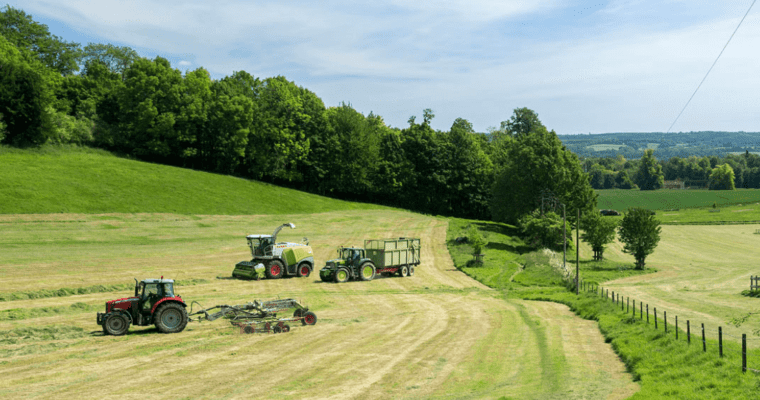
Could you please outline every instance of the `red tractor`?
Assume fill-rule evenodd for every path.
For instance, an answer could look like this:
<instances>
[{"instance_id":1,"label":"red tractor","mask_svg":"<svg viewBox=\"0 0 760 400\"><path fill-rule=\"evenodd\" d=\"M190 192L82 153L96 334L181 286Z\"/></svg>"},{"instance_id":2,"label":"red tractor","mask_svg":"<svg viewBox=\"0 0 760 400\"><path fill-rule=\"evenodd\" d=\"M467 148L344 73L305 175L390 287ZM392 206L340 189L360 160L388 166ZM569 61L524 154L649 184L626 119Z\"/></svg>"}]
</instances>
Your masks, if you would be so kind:
<instances>
[{"instance_id":1,"label":"red tractor","mask_svg":"<svg viewBox=\"0 0 760 400\"><path fill-rule=\"evenodd\" d=\"M138 326L146 326L154 324L161 333L179 333L186 327L188 320L188 315L186 311L186 304L180 296L174 294L173 287L174 280L160 278L162 279L148 279L138 283L135 278L135 296L106 302L106 313L97 313L97 323L102 326L104 334L117 335L123 335L128 331L130 324Z\"/></svg>"}]
</instances>

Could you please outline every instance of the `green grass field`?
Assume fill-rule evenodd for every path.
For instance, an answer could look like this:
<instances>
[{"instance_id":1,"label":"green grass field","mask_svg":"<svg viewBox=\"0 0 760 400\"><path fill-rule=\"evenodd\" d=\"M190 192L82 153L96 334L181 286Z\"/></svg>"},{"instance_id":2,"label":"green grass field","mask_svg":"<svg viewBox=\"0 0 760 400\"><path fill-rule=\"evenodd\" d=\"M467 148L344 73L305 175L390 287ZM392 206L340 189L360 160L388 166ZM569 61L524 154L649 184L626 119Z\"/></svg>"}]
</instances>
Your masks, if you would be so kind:
<instances>
[{"instance_id":1,"label":"green grass field","mask_svg":"<svg viewBox=\"0 0 760 400\"><path fill-rule=\"evenodd\" d=\"M38 150L18 150L0 146L0 214L55 213L162 213L220 215L255 214L295 214L357 209L381 209L381 206L341 201L244 179L137 161L116 157L107 152L85 148L48 146Z\"/></svg>"},{"instance_id":2,"label":"green grass field","mask_svg":"<svg viewBox=\"0 0 760 400\"><path fill-rule=\"evenodd\" d=\"M39 151L3 150L0 156L0 299L0 398L271 398L275 399L330 398L394 399L401 398L513 398L518 399L627 398L639 388L592 321L580 320L563 304L509 299L455 269L446 246L448 220L385 208L337 201L234 178L132 161L91 150L45 148ZM104 336L94 317L106 300L129 296L133 280L162 276L178 280L177 294L206 306L242 303L256 299L296 297L317 313L319 323L312 327L296 327L288 334L241 335L225 321L193 322L181 334L161 335L152 328L132 327L125 337ZM282 222L294 222L298 229L282 231L280 239L294 241L309 236L318 268L334 256L337 245L356 245L366 238L409 236L422 238L422 262L413 278L379 278L371 282L322 283L315 272L308 278L250 281L229 279L235 263L250 257L244 238L249 233L269 233Z\"/></svg>"},{"instance_id":3,"label":"green grass field","mask_svg":"<svg viewBox=\"0 0 760 400\"><path fill-rule=\"evenodd\" d=\"M631 207L640 207L652 210L666 210L711 207L714 202L718 207L745 205L757 205L760 201L760 189L738 189L731 191L699 190L663 190L650 191L610 189L606 190L597 190L598 198L598 209L612 209L623 211Z\"/></svg>"}]
</instances>

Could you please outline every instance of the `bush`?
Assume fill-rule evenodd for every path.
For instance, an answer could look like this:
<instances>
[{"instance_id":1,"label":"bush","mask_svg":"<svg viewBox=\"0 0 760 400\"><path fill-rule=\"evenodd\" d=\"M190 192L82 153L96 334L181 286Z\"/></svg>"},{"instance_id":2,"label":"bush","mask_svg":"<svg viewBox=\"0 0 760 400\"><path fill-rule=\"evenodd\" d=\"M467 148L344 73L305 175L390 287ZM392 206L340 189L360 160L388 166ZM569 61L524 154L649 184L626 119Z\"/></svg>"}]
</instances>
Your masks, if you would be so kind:
<instances>
[{"instance_id":1,"label":"bush","mask_svg":"<svg viewBox=\"0 0 760 400\"><path fill-rule=\"evenodd\" d=\"M537 248L548 248L555 251L563 251L563 220L559 215L553 212L548 212L543 215L537 210L519 219L519 224L526 242L530 245ZM568 250L573 248L571 231L569 229L566 233Z\"/></svg>"}]
</instances>

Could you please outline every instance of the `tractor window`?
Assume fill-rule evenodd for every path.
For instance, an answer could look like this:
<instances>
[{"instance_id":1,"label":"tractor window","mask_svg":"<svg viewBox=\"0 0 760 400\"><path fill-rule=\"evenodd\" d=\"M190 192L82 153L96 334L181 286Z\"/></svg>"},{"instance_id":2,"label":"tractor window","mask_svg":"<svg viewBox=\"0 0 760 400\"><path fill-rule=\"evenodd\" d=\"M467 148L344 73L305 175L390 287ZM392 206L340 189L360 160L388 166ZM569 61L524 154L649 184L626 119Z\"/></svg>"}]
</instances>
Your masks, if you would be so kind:
<instances>
[{"instance_id":1,"label":"tractor window","mask_svg":"<svg viewBox=\"0 0 760 400\"><path fill-rule=\"evenodd\" d=\"M173 284L169 283L165 283L164 285L163 283L163 289L164 297L173 297L175 296L173 290Z\"/></svg>"},{"instance_id":2,"label":"tractor window","mask_svg":"<svg viewBox=\"0 0 760 400\"><path fill-rule=\"evenodd\" d=\"M151 309L154 303L160 299L161 297L162 288L156 283L145 283L142 296L143 306L144 309Z\"/></svg>"}]
</instances>

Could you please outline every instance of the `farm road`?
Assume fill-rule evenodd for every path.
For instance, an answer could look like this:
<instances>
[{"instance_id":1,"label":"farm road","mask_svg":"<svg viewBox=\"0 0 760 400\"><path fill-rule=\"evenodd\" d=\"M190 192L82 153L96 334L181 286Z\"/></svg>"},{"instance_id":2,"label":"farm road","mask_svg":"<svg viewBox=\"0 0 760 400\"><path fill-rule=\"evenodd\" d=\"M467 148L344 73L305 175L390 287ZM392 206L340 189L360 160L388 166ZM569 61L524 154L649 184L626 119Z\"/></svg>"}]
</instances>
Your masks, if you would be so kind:
<instances>
[{"instance_id":1,"label":"farm road","mask_svg":"<svg viewBox=\"0 0 760 400\"><path fill-rule=\"evenodd\" d=\"M397 211L365 211L286 216L188 216L159 214L0 216L0 284L3 294L127 283L161 275L194 284L177 287L178 294L207 306L242 303L256 299L297 297L318 314L317 326L295 326L290 333L242 335L223 321L192 323L181 334L161 335L152 328L134 328L124 337L102 336L93 313L70 305L100 309L105 300L128 296L130 290L48 298L0 302L1 312L26 311L32 316L0 320L0 373L4 378L0 398L144 398L147 393L156 398L362 398L497 398L503 396L528 399L626 398L638 390L618 358L604 341L594 323L577 318L563 305L539 302L509 301L454 268L445 246L446 220ZM337 245L361 245L361 239L404 236L421 237L423 263L412 278L379 278L371 282L322 283L315 272L308 278L293 278L255 282L228 279L235 262L249 258L244 235L270 232L280 223L293 221L298 229L281 232L281 240L297 241L308 235L314 249L317 268L334 255ZM61 313L43 314L47 310L63 306Z\"/></svg>"}]
</instances>

